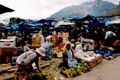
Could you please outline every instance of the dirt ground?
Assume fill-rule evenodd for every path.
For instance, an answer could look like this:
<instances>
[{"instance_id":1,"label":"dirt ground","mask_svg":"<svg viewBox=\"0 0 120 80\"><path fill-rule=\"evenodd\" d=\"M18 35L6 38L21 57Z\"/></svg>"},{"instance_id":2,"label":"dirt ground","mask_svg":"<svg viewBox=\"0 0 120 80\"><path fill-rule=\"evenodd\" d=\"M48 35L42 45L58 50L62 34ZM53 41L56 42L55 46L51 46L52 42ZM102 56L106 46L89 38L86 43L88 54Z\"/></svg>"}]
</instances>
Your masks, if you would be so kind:
<instances>
[{"instance_id":1,"label":"dirt ground","mask_svg":"<svg viewBox=\"0 0 120 80\"><path fill-rule=\"evenodd\" d=\"M74 80L120 80L120 57L116 57L118 58L114 58L114 59L109 61L107 60L103 60L103 62L94 67L91 71L83 74L73 79Z\"/></svg>"},{"instance_id":2,"label":"dirt ground","mask_svg":"<svg viewBox=\"0 0 120 80\"><path fill-rule=\"evenodd\" d=\"M71 79L62 79L65 80L120 80L120 57L116 57L118 58L113 58L115 59L108 61L110 60L103 60L103 62L94 67L90 72L84 73L81 75L75 78ZM54 64L55 62L59 63L59 59L56 59L51 61L53 62L54 61ZM3 80L5 80L1 78L3 77L0 77L0 80ZM54 71L52 74L55 73Z\"/></svg>"}]
</instances>

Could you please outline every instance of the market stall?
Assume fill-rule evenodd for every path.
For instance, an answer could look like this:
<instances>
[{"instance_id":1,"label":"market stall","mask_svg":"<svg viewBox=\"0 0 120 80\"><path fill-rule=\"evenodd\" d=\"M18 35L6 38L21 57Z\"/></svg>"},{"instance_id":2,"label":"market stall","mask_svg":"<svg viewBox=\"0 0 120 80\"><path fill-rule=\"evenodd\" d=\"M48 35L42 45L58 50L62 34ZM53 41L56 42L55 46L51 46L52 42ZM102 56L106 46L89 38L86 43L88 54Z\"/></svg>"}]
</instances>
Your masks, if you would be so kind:
<instances>
[{"instance_id":1,"label":"market stall","mask_svg":"<svg viewBox=\"0 0 120 80\"><path fill-rule=\"evenodd\" d=\"M5 63L3 62L7 63L11 62L12 56L16 55L17 54L16 45L16 37L14 36L10 36L5 39L1 39L0 42L0 63Z\"/></svg>"}]
</instances>

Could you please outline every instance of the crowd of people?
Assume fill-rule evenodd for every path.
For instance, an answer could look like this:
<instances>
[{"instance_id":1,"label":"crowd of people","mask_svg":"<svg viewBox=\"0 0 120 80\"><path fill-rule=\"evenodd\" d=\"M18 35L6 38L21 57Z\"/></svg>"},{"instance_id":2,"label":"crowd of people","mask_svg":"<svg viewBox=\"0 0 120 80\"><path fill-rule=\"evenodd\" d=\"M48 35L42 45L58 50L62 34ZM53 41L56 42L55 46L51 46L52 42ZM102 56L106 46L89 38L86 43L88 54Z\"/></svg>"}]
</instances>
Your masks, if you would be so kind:
<instances>
[{"instance_id":1,"label":"crowd of people","mask_svg":"<svg viewBox=\"0 0 120 80\"><path fill-rule=\"evenodd\" d=\"M6 38L6 36L15 36L17 37L16 42L16 46L18 50L18 57L16 61L17 66L24 72L25 70L25 73L31 71L31 70L26 71L27 66L32 67L32 63L34 63L35 62L38 69L39 69L38 64L38 58L41 56L43 60L51 59L54 57L53 50L56 49L57 49L63 52L63 66L68 67L73 67L79 64L81 60L87 62L91 62L98 59L98 58L102 56L104 58L110 60L114 58L113 54L115 53L119 53L120 51L120 41L119 34L113 29L108 28L104 27L93 27L88 28L84 27L78 28L80 29L75 28L67 31L53 30L52 33L47 34L47 36L44 36L44 32L41 30L37 33L40 36L36 37L33 35L35 33L31 33L29 34L23 31L9 31L7 34L3 32L0 32L0 38ZM32 39L35 38L40 38L40 43L39 41L40 46L39 48L33 47L32 44Z\"/></svg>"}]
</instances>

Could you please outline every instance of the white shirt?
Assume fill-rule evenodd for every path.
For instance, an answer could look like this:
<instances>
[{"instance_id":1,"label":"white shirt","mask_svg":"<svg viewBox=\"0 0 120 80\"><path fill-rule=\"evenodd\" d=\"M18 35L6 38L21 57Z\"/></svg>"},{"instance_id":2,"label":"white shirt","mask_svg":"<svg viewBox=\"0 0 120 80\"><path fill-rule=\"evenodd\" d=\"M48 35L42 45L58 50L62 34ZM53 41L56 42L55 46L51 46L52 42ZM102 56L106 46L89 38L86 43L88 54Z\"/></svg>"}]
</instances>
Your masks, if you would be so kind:
<instances>
[{"instance_id":1,"label":"white shirt","mask_svg":"<svg viewBox=\"0 0 120 80\"><path fill-rule=\"evenodd\" d=\"M21 64L23 61L26 65L27 64L37 56L37 55L34 51L30 50L22 54L17 58L16 62L19 64Z\"/></svg>"},{"instance_id":2,"label":"white shirt","mask_svg":"<svg viewBox=\"0 0 120 80\"><path fill-rule=\"evenodd\" d=\"M116 36L116 34L115 33L111 31L107 31L105 35L105 39L109 38L109 37ZM112 35L113 36L111 36L111 35Z\"/></svg>"},{"instance_id":3,"label":"white shirt","mask_svg":"<svg viewBox=\"0 0 120 80\"><path fill-rule=\"evenodd\" d=\"M73 58L71 49L66 51L68 52L67 53L68 59L72 59Z\"/></svg>"},{"instance_id":4,"label":"white shirt","mask_svg":"<svg viewBox=\"0 0 120 80\"><path fill-rule=\"evenodd\" d=\"M82 50L82 44L80 43L77 45L76 46L75 51Z\"/></svg>"}]
</instances>

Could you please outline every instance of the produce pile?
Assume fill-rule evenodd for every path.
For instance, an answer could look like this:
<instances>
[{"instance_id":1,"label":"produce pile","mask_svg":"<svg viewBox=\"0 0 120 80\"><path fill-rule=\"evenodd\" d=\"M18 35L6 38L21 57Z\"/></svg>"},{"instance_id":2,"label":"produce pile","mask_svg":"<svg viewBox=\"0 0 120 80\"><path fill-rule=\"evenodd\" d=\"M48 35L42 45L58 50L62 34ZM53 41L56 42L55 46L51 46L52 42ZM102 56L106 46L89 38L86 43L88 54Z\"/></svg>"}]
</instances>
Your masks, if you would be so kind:
<instances>
[{"instance_id":1,"label":"produce pile","mask_svg":"<svg viewBox=\"0 0 120 80\"><path fill-rule=\"evenodd\" d=\"M60 74L61 69L59 68L59 64L62 62L61 59L52 59L50 63L50 61L47 61L51 64L49 66L45 67L40 71L42 72L40 72L37 70L33 72L30 73L30 75L29 80L34 80L32 79L37 80L61 80L61 78L65 77ZM47 63L44 61L42 62L40 63ZM42 67L44 66L42 65L41 65ZM46 66L46 65L45 64L45 66ZM63 79L62 78L62 80L63 80Z\"/></svg>"},{"instance_id":2,"label":"produce pile","mask_svg":"<svg viewBox=\"0 0 120 80\"><path fill-rule=\"evenodd\" d=\"M83 73L90 71L91 67L90 69L90 65L89 67L87 63L85 63L81 64L75 67L71 68L60 67L61 62L62 64L62 59L53 58L52 60L46 60L48 61L42 60L40 61L40 65L41 71L37 70L35 70L29 74L29 76L28 80L68 80L66 79L70 80L69 78L75 77L81 75ZM0 66L1 68L0 70L1 74L0 78L3 78L4 80L9 79L12 77L13 79L15 76L14 72L16 71L16 66L13 66L15 67L8 65L4 65L4 64ZM22 76L20 73L21 77L19 76L21 80L23 78L23 74ZM3 76L8 76L6 77ZM10 74L12 75L9 75Z\"/></svg>"},{"instance_id":3,"label":"produce pile","mask_svg":"<svg viewBox=\"0 0 120 80\"><path fill-rule=\"evenodd\" d=\"M36 71L30 73L28 80L34 80L32 79L37 80L45 80L48 74L48 73L47 69L42 70L40 73L38 70L34 70Z\"/></svg>"},{"instance_id":4,"label":"produce pile","mask_svg":"<svg viewBox=\"0 0 120 80\"><path fill-rule=\"evenodd\" d=\"M66 80L68 78L75 77L81 75L83 73L90 71L90 66L89 68L88 64L85 63L78 66L72 68L68 68L68 69L64 67L59 67L59 65L61 61L62 60L57 59L53 59L55 60L52 60L52 62L49 66L44 68L45 69L40 70L42 71L40 72L37 70L31 73L30 74L29 80L34 80L32 79L39 80Z\"/></svg>"},{"instance_id":5,"label":"produce pile","mask_svg":"<svg viewBox=\"0 0 120 80\"><path fill-rule=\"evenodd\" d=\"M61 71L61 75L62 74L66 77L75 77L81 75L82 73L86 73L86 72L90 71L90 66L89 68L88 64L84 63L85 64L80 64L82 65L78 66L71 68L65 69L65 68Z\"/></svg>"}]
</instances>

